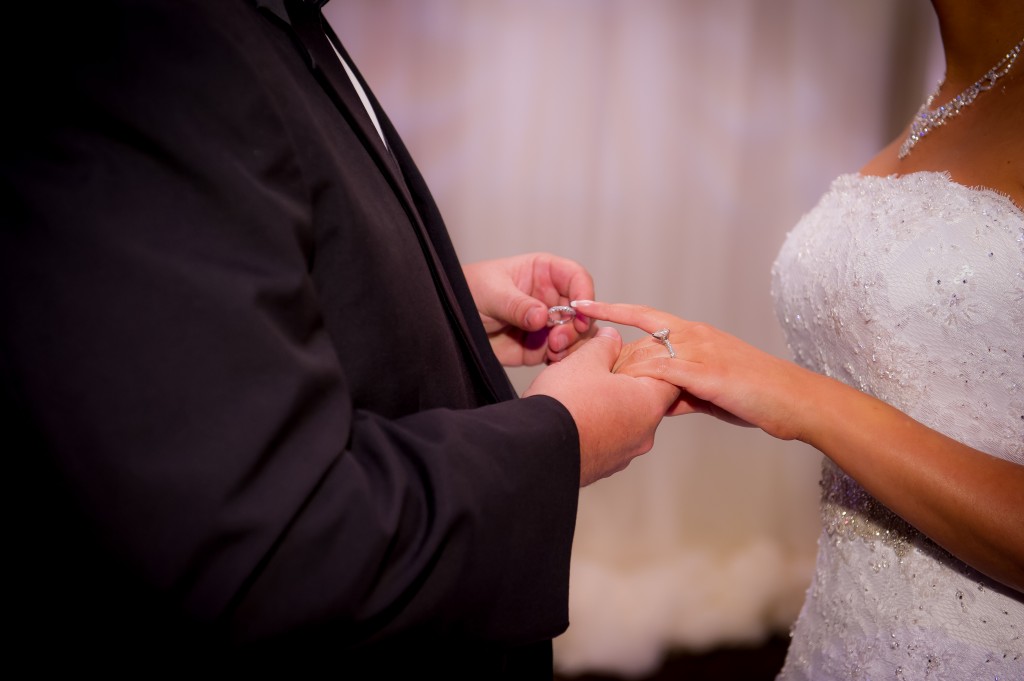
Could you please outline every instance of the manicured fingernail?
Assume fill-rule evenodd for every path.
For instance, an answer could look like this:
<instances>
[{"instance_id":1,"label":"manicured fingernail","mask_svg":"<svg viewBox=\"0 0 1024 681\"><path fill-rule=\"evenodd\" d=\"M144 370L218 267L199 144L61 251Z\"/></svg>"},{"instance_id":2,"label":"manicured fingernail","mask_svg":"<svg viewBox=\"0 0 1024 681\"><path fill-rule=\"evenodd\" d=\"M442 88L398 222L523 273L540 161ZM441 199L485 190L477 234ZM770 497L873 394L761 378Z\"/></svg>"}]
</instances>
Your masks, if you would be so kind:
<instances>
[{"instance_id":1,"label":"manicured fingernail","mask_svg":"<svg viewBox=\"0 0 1024 681\"><path fill-rule=\"evenodd\" d=\"M574 300L570 302L570 306L574 308L581 307L585 307L593 303L595 301L589 300L582 299L584 300Z\"/></svg>"}]
</instances>

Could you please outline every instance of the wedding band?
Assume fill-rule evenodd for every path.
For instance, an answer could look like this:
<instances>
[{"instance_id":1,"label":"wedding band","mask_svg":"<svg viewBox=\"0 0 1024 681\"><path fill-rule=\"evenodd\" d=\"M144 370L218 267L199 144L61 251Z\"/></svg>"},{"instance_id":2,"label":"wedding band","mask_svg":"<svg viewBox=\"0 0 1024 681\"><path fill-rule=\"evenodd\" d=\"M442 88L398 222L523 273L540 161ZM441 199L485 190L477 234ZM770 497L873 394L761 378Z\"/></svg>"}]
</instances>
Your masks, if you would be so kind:
<instances>
[{"instance_id":1,"label":"wedding band","mask_svg":"<svg viewBox=\"0 0 1024 681\"><path fill-rule=\"evenodd\" d=\"M563 325L573 320L576 315L576 310L569 306L559 305L548 308L548 325Z\"/></svg>"},{"instance_id":2,"label":"wedding band","mask_svg":"<svg viewBox=\"0 0 1024 681\"><path fill-rule=\"evenodd\" d=\"M675 358L676 354L673 347L668 339L670 331L668 328L663 328L656 331L651 334L654 339L664 345L668 352L670 358Z\"/></svg>"}]
</instances>

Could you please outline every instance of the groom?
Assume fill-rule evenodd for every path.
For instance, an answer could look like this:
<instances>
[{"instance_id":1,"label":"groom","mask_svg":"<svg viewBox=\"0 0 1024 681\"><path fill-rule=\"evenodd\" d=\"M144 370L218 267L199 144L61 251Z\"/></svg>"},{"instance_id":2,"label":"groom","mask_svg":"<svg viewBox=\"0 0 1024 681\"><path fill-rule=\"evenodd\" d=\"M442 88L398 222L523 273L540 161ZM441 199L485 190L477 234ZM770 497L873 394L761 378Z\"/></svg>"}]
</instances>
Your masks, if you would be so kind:
<instances>
[{"instance_id":1,"label":"groom","mask_svg":"<svg viewBox=\"0 0 1024 681\"><path fill-rule=\"evenodd\" d=\"M611 329L597 332L583 319L547 330L547 306L594 295L590 276L575 262L536 253L461 268L423 178L315 4L291 0L97 0L89 2L16 3L4 23L19 35L3 42L8 109L0 166L4 199L0 206L0 410L9 481L8 656L42 669L142 674L217 668L237 672L320 669L350 677L440 673L444 677L551 679L551 639L567 628L568 569L579 487L622 469L651 446L655 429L677 390L610 373L622 341ZM501 364L550 362L521 400L514 394Z\"/></svg>"}]
</instances>

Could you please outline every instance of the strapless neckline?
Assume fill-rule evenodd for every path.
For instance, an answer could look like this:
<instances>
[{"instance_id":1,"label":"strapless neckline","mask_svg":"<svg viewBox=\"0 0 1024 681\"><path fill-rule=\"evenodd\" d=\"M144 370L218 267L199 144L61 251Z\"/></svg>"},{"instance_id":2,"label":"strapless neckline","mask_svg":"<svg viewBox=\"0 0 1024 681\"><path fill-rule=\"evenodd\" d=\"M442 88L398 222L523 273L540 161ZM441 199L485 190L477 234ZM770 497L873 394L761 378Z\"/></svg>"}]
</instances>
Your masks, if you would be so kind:
<instances>
[{"instance_id":1,"label":"strapless neckline","mask_svg":"<svg viewBox=\"0 0 1024 681\"><path fill-rule=\"evenodd\" d=\"M849 178L855 180L862 180L869 184L873 181L881 181L888 182L895 186L905 186L913 190L925 186L937 187L946 186L954 191L993 197L998 201L1003 202L1024 220L1024 208L1020 205L1008 194L984 185L969 185L954 180L948 171L936 171L923 170L902 174L878 175L865 174L857 172L840 175L837 179Z\"/></svg>"}]
</instances>

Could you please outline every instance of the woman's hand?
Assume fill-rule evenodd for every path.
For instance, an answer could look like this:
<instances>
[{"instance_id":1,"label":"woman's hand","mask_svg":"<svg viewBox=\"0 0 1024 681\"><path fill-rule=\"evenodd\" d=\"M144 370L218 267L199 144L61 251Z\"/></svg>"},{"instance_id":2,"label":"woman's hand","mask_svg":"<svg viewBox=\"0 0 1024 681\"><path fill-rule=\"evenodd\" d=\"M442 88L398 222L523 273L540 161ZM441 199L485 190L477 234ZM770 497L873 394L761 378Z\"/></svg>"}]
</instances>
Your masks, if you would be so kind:
<instances>
[{"instance_id":1,"label":"woman's hand","mask_svg":"<svg viewBox=\"0 0 1024 681\"><path fill-rule=\"evenodd\" d=\"M707 324L691 322L645 306L576 301L573 306L593 319L635 326L651 333L667 327L675 357L671 359L665 345L649 336L622 349L614 370L628 375L659 378L678 386L683 391L781 439L800 439L826 455L878 500L961 560L1018 591L1024 591L1024 525L1020 521L1023 510L1024 466L972 448L922 424L897 409L850 386L771 355ZM697 410L682 396L678 414Z\"/></svg>"},{"instance_id":2,"label":"woman's hand","mask_svg":"<svg viewBox=\"0 0 1024 681\"><path fill-rule=\"evenodd\" d=\"M574 261L545 253L531 253L511 257L474 263L464 267L465 275L494 352L504 366L529 366L559 361L576 349L580 343L594 335L596 330L585 317L579 315L570 323L548 326L549 308L558 305L568 305L568 301L578 297L585 298L593 296L593 280L585 268Z\"/></svg>"},{"instance_id":3,"label":"woman's hand","mask_svg":"<svg viewBox=\"0 0 1024 681\"><path fill-rule=\"evenodd\" d=\"M780 439L800 438L803 434L803 421L813 406L813 398L819 381L827 379L785 360L778 358L710 325L689 321L647 306L576 300L571 305L590 318L636 327L650 334L668 328L667 344L651 336L625 345L613 370L630 375L658 378L676 385L681 391L679 398L669 411L669 415L703 412L737 425L755 426ZM669 345L676 355L670 358Z\"/></svg>"}]
</instances>

